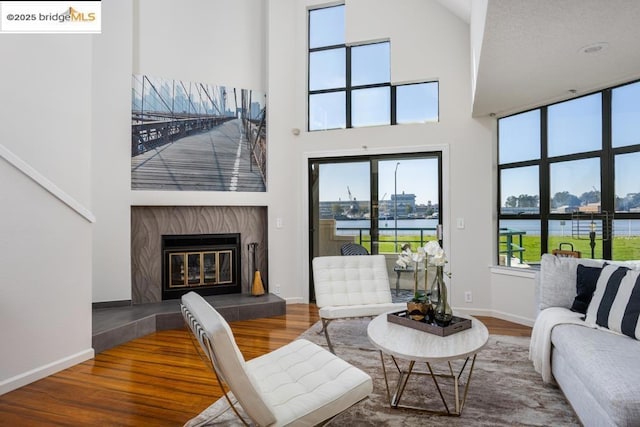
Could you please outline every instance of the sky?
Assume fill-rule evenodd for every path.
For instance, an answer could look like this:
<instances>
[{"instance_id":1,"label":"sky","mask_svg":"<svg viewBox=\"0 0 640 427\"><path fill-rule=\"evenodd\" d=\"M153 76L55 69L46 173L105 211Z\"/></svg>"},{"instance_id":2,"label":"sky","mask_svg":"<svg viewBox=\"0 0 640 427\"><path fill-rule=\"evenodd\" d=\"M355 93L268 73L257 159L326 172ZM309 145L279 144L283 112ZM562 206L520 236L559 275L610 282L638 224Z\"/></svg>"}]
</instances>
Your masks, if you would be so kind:
<instances>
[{"instance_id":1,"label":"sky","mask_svg":"<svg viewBox=\"0 0 640 427\"><path fill-rule=\"evenodd\" d=\"M327 48L309 52L309 92L331 90L330 92L314 92L309 97L309 130L337 129L346 127L346 97L351 96L351 127L387 125L391 123L391 78L391 41L382 41L350 46L348 52L351 61L347 61L347 50L344 46L345 5L314 10L310 12L309 48ZM431 81L414 84L405 84L395 85L396 124L412 123L438 122L438 83ZM350 66L350 82L347 82L346 66ZM355 90L347 93L347 84ZM384 85L376 87L366 87L366 85Z\"/></svg>"},{"instance_id":2,"label":"sky","mask_svg":"<svg viewBox=\"0 0 640 427\"><path fill-rule=\"evenodd\" d=\"M600 150L602 146L602 101L600 93L548 106L548 147L550 157ZM540 158L540 110L534 110L499 120L500 164L530 160ZM619 87L612 90L612 146L616 148L640 143L640 109L637 104L640 97L640 82ZM553 163L550 172L551 196L560 191L566 191L579 197L583 193L595 190L600 191L600 172L599 157L587 159ZM538 195L538 167L527 167L503 171L501 177L501 204L503 207L507 197L523 194ZM640 192L636 169L640 161L640 153L617 154L615 161L615 194L620 197Z\"/></svg>"},{"instance_id":3,"label":"sky","mask_svg":"<svg viewBox=\"0 0 640 427\"><path fill-rule=\"evenodd\" d=\"M133 102L142 97L142 88L144 87L145 102L161 108L164 106L168 112L173 103L171 99L175 85L175 94L186 99L191 96L192 102L197 105L202 104L210 108L212 101L219 110L222 103L222 93L226 90L226 106L225 110L235 112L241 101L241 93L243 89L207 83L183 81L143 75L133 75L132 80ZM261 110L266 106L266 93L247 89L251 96L251 103L258 103ZM160 97L156 92L156 90L160 92L166 105L159 101ZM134 105L133 109L139 109L141 105ZM184 92L184 90L189 91L191 93ZM206 93L202 88L206 88Z\"/></svg>"},{"instance_id":4,"label":"sky","mask_svg":"<svg viewBox=\"0 0 640 427\"><path fill-rule=\"evenodd\" d=\"M438 201L438 174L436 157L425 159L396 159L379 162L379 188L378 192L380 200L390 200L396 187L398 194L416 194L416 204L426 204L429 200L435 205ZM370 171L368 162L351 162L345 163L321 164L320 169L320 201L345 201L349 199L347 187L350 189L352 196L359 200L369 200L370 188Z\"/></svg>"}]
</instances>

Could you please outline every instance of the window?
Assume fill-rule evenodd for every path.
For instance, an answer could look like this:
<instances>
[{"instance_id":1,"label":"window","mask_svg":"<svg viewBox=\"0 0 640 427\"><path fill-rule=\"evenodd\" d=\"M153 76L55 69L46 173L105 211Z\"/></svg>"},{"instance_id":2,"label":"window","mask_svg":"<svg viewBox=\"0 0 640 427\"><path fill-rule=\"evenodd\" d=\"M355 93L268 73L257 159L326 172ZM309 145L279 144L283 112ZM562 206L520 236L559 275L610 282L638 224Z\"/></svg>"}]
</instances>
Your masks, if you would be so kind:
<instances>
[{"instance_id":1,"label":"window","mask_svg":"<svg viewBox=\"0 0 640 427\"><path fill-rule=\"evenodd\" d=\"M640 98L640 84L637 83L616 88L612 92L612 143L613 147L622 147L639 144L640 136L640 105L638 101Z\"/></svg>"},{"instance_id":2,"label":"window","mask_svg":"<svg viewBox=\"0 0 640 427\"><path fill-rule=\"evenodd\" d=\"M425 82L397 85L391 84L390 52L390 41L385 41L354 45L347 45L344 36L344 5L309 10L308 105L308 127L310 131L412 123L438 122L438 82Z\"/></svg>"},{"instance_id":3,"label":"window","mask_svg":"<svg viewBox=\"0 0 640 427\"><path fill-rule=\"evenodd\" d=\"M441 199L442 191L441 152L420 153L309 159L309 190L311 258L322 255L338 255L342 244L350 240L365 246L371 254L398 254L403 245L409 243L414 249L423 246L428 241L443 238L437 234L438 225L442 223Z\"/></svg>"},{"instance_id":4,"label":"window","mask_svg":"<svg viewBox=\"0 0 640 427\"><path fill-rule=\"evenodd\" d=\"M446 214L442 209L442 152L411 153L308 159L309 229L309 262L317 256L340 255L342 245L348 242L355 242L365 247L370 254L383 254L394 259L404 245L409 244L414 250L432 240L442 240L441 226ZM314 296L313 282L310 276L309 295ZM389 267L391 275L392 267L391 263Z\"/></svg>"},{"instance_id":5,"label":"window","mask_svg":"<svg viewBox=\"0 0 640 427\"><path fill-rule=\"evenodd\" d=\"M353 90L351 99L352 113L352 127L372 126L389 124L390 102L390 93L389 88L383 87L381 88L373 88Z\"/></svg>"},{"instance_id":6,"label":"window","mask_svg":"<svg viewBox=\"0 0 640 427\"><path fill-rule=\"evenodd\" d=\"M548 153L550 157L602 149L602 126L601 93L596 94L557 104L548 107Z\"/></svg>"},{"instance_id":7,"label":"window","mask_svg":"<svg viewBox=\"0 0 640 427\"><path fill-rule=\"evenodd\" d=\"M399 124L437 122L439 113L438 110L438 82L423 83L400 85L395 87L396 93L396 123Z\"/></svg>"},{"instance_id":8,"label":"window","mask_svg":"<svg viewBox=\"0 0 640 427\"><path fill-rule=\"evenodd\" d=\"M600 179L601 175L600 170L600 158L587 158L589 159L574 160L559 162L554 162L549 164L550 172L550 213L557 213L576 212L587 211L582 208L587 208L592 204L600 204Z\"/></svg>"},{"instance_id":9,"label":"window","mask_svg":"<svg viewBox=\"0 0 640 427\"><path fill-rule=\"evenodd\" d=\"M529 160L535 160L540 158L540 110L535 110L509 117L499 120L499 147L500 163L505 164Z\"/></svg>"},{"instance_id":10,"label":"window","mask_svg":"<svg viewBox=\"0 0 640 427\"><path fill-rule=\"evenodd\" d=\"M536 214L539 213L539 204L540 200L539 193L539 184L538 180L539 174L539 168L536 164L535 166L529 166L506 169L502 169L500 177L501 187L501 193L503 196L500 212L504 214L512 213L520 215L524 213Z\"/></svg>"},{"instance_id":11,"label":"window","mask_svg":"<svg viewBox=\"0 0 640 427\"><path fill-rule=\"evenodd\" d=\"M498 123L499 261L507 265L537 262L543 253L549 253L563 245L573 245L583 256L619 260L640 259L640 181L637 167L640 163L640 82L635 82L563 102L499 119Z\"/></svg>"}]
</instances>

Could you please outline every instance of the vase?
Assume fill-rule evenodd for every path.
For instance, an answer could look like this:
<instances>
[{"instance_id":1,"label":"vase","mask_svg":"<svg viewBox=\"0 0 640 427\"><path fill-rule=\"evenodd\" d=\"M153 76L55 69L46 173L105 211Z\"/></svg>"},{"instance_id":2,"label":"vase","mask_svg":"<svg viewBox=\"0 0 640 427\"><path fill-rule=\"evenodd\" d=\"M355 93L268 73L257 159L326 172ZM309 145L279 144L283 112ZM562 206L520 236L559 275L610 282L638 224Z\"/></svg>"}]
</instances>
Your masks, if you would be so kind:
<instances>
[{"instance_id":1,"label":"vase","mask_svg":"<svg viewBox=\"0 0 640 427\"><path fill-rule=\"evenodd\" d=\"M452 310L448 302L448 293L444 278L443 266L436 266L436 274L431 290L431 301L434 311L434 320L438 326L448 326L452 318Z\"/></svg>"},{"instance_id":2,"label":"vase","mask_svg":"<svg viewBox=\"0 0 640 427\"><path fill-rule=\"evenodd\" d=\"M431 286L429 295L430 301L434 310L439 300L441 282L443 284L443 280L440 275L442 272L442 267L436 267L436 274L433 281Z\"/></svg>"},{"instance_id":3,"label":"vase","mask_svg":"<svg viewBox=\"0 0 640 427\"><path fill-rule=\"evenodd\" d=\"M258 296L266 294L264 288L263 283L261 277L260 271L255 271L254 275L254 279L251 291L251 295L254 296Z\"/></svg>"}]
</instances>

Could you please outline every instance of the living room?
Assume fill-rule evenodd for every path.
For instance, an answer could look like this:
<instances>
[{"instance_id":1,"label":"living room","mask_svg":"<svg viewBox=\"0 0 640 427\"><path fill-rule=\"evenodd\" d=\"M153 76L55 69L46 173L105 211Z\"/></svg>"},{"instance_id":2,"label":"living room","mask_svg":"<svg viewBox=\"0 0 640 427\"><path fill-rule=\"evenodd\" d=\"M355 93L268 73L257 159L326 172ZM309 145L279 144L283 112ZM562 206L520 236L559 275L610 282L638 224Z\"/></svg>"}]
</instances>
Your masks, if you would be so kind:
<instances>
[{"instance_id":1,"label":"living room","mask_svg":"<svg viewBox=\"0 0 640 427\"><path fill-rule=\"evenodd\" d=\"M503 1L466 2L468 15L456 8L457 2L409 0L347 0L345 38L348 43L391 40L391 80L395 83L435 80L439 81L439 120L435 123L382 126L307 132L307 9L325 5L311 1L136 1L106 0L102 2L102 33L94 35L0 34L0 51L5 59L3 69L0 139L3 215L0 250L3 255L1 311L3 345L1 350L0 395L92 357L92 305L132 300L132 211L137 207L256 206L266 208L268 287L292 305L309 303L309 226L307 160L313 158L440 151L443 157L444 242L452 271L451 300L453 307L472 315L491 316L531 326L535 319L534 272L497 267L497 198L496 185L497 118L573 96L628 82L640 77L638 58L619 51L637 39L635 29L607 21L607 33L598 33L592 25L570 52L555 52L561 42L546 35L562 33L565 23L590 22L594 19L582 2L571 2L559 10L549 1L534 24L548 23L548 28L520 27L528 19ZM143 74L199 82L209 82L266 92L268 101L268 166L266 192L206 191L155 191L131 189L131 101L132 75ZM490 36L510 15L519 17L511 29L513 36L539 34L517 57L496 57L499 51ZM602 56L586 57L577 54L581 47L604 40L611 46ZM630 20L638 15L637 7L621 1L619 7L605 6ZM473 292L473 302L465 303L464 292ZM455 227L458 218L464 219L464 228ZM492 86L500 78L504 88Z\"/></svg>"}]
</instances>

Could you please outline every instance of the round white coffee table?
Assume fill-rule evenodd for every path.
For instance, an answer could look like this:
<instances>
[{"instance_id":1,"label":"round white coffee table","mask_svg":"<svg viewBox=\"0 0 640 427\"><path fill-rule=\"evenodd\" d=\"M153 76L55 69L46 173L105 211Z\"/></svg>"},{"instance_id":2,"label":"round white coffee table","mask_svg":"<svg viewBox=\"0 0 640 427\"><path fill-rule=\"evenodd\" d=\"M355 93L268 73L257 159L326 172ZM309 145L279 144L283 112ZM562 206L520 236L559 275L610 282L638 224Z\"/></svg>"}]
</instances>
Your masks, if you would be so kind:
<instances>
[{"instance_id":1,"label":"round white coffee table","mask_svg":"<svg viewBox=\"0 0 640 427\"><path fill-rule=\"evenodd\" d=\"M382 364L389 403L392 408L405 408L418 409L448 415L460 415L465 403L477 353L486 345L489 335L487 328L482 322L470 316L457 316L471 319L472 328L444 337L398 324L389 322L385 313L374 318L368 326L367 332L370 342L379 350ZM440 396L445 408L444 412L421 407L399 405L402 395L409 378L412 374L417 375L430 375ZM437 377L453 378L455 399L455 409L450 409L443 395ZM383 354L390 355L399 374L395 393L391 396ZM432 362L446 362L448 366L448 373L435 373L432 367ZM460 397L459 382L470 361L471 360L462 396ZM416 362L425 362L429 372L420 372L412 370ZM463 365L459 372L454 372L451 362L458 359L464 359ZM401 369L395 358L410 361L407 369Z\"/></svg>"}]
</instances>

